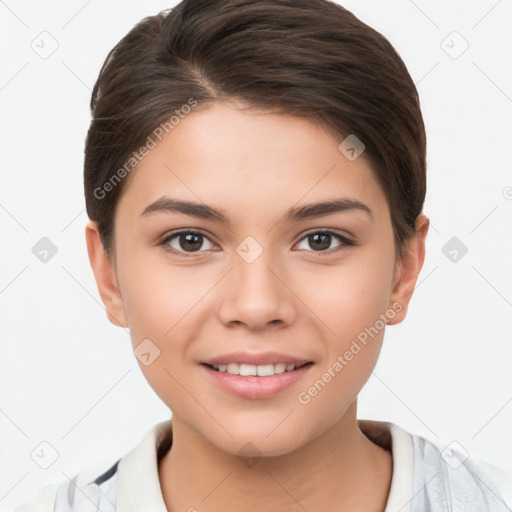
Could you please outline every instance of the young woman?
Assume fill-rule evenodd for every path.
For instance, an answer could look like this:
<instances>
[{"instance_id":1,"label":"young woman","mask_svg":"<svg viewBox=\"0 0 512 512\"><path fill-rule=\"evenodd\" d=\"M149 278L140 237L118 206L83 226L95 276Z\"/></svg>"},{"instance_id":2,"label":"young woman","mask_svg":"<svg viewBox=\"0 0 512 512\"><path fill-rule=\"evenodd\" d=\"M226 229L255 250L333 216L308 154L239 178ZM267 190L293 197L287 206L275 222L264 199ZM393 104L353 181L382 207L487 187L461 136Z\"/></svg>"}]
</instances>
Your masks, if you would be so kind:
<instances>
[{"instance_id":1,"label":"young woman","mask_svg":"<svg viewBox=\"0 0 512 512\"><path fill-rule=\"evenodd\" d=\"M173 9L144 19L117 44L106 60L92 94L92 123L86 140L84 180L89 223L85 229L90 260L110 322L130 329L134 352L147 381L172 412L172 419L156 425L136 448L109 468L43 490L39 499L40 511L184 511L396 511L509 510L511 475L487 464L476 463L457 450L446 450L393 424L357 419L357 397L377 362L386 327L403 321L423 262L429 221L422 211L426 188L426 137L417 91L403 62L387 39L340 6L324 0L185 0Z\"/></svg>"}]
</instances>

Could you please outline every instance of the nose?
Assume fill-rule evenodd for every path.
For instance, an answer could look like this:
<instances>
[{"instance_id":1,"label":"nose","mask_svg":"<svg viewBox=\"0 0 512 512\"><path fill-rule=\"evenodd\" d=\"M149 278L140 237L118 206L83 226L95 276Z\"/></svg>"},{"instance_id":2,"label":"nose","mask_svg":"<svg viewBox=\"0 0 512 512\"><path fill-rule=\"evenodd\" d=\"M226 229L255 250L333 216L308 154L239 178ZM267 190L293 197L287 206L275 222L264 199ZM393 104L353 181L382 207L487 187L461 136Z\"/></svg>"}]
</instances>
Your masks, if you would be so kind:
<instances>
[{"instance_id":1,"label":"nose","mask_svg":"<svg viewBox=\"0 0 512 512\"><path fill-rule=\"evenodd\" d=\"M297 315L296 300L289 278L284 270L267 256L265 251L254 261L249 263L236 254L233 261L233 268L224 279L222 287L219 291L218 316L222 323L229 327L244 325L251 331L258 331L266 329L281 328L292 324Z\"/></svg>"}]
</instances>

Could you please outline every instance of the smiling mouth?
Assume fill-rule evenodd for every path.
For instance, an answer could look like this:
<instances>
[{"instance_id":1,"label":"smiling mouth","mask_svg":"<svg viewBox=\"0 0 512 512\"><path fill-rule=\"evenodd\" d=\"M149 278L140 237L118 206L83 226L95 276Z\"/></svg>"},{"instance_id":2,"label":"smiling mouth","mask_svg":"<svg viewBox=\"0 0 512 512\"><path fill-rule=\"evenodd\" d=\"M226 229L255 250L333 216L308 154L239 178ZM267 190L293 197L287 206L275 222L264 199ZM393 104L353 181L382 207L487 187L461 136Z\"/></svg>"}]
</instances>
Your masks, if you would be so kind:
<instances>
[{"instance_id":1,"label":"smiling mouth","mask_svg":"<svg viewBox=\"0 0 512 512\"><path fill-rule=\"evenodd\" d=\"M313 364L311 361L300 365L280 363L274 364L257 365L232 363L215 365L203 363L206 366L220 373L227 373L232 375L266 377L294 371L295 370Z\"/></svg>"}]
</instances>

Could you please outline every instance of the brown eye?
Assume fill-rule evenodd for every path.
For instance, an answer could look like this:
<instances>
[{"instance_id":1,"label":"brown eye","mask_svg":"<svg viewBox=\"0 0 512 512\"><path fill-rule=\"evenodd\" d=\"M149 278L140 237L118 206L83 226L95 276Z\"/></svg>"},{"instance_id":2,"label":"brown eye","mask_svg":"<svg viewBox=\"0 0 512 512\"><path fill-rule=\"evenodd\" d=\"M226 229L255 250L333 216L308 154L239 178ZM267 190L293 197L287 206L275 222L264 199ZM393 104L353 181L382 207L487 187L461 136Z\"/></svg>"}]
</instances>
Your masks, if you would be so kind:
<instances>
[{"instance_id":1,"label":"brown eye","mask_svg":"<svg viewBox=\"0 0 512 512\"><path fill-rule=\"evenodd\" d=\"M186 256L187 253L202 252L201 249L206 241L211 245L207 249L213 247L213 244L206 236L199 232L193 231L180 231L166 237L161 243L165 249L173 253Z\"/></svg>"},{"instance_id":2,"label":"brown eye","mask_svg":"<svg viewBox=\"0 0 512 512\"><path fill-rule=\"evenodd\" d=\"M341 246L348 246L354 244L347 237L331 231L316 231L305 236L300 243L306 241L309 248L313 249L313 252L319 252L323 253L328 252L330 253L334 251L329 250L333 241L338 241L337 245L334 246L334 250ZM302 247L302 249L307 249L307 247Z\"/></svg>"}]
</instances>

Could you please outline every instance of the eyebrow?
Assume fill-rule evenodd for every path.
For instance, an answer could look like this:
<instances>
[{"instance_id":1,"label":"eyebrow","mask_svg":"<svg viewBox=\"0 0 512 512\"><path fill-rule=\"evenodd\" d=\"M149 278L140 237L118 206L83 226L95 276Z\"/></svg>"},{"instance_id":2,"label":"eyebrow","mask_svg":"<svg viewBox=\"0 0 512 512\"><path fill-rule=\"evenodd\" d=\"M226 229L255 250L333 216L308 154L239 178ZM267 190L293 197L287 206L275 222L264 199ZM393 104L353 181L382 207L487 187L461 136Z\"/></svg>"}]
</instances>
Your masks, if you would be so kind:
<instances>
[{"instance_id":1,"label":"eyebrow","mask_svg":"<svg viewBox=\"0 0 512 512\"><path fill-rule=\"evenodd\" d=\"M365 212L373 221L374 217L372 210L366 205L358 200L346 197L348 198L338 198L316 203L313 203L291 208L287 211L283 217L284 221L289 223L300 220L320 217L336 213L350 212L356 210ZM140 215L142 217L154 212L167 212L180 213L208 220L221 222L226 225L230 225L230 221L223 211L207 205L183 200L178 200L167 197L163 197L146 206Z\"/></svg>"}]
</instances>

